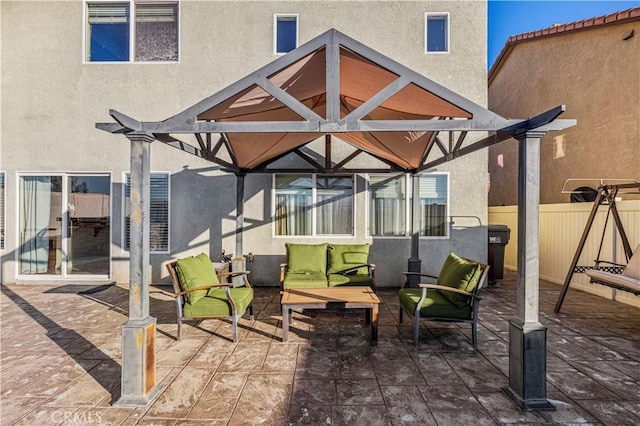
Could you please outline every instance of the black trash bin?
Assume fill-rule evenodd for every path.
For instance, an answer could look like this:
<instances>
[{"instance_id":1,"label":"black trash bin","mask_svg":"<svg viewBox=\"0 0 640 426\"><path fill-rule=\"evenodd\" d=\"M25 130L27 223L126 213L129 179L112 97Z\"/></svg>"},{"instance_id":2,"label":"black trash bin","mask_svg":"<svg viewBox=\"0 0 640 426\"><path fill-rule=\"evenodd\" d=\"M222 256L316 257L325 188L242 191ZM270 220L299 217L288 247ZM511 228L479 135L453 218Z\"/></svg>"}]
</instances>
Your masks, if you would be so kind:
<instances>
[{"instance_id":1,"label":"black trash bin","mask_svg":"<svg viewBox=\"0 0 640 426\"><path fill-rule=\"evenodd\" d=\"M490 267L489 270L489 281L492 283L499 279L503 279L504 271L504 260L505 246L508 244L510 236L510 228L505 225L488 225L488 262Z\"/></svg>"}]
</instances>

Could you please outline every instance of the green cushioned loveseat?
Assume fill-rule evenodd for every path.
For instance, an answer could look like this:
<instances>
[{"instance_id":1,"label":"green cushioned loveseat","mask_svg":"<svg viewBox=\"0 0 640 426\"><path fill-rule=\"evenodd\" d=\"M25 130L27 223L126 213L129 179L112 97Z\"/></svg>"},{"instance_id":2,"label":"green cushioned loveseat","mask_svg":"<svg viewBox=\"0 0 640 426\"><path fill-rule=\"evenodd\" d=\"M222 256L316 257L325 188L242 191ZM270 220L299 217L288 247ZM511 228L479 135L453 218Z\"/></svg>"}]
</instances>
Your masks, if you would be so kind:
<instances>
[{"instance_id":1,"label":"green cushioned loveseat","mask_svg":"<svg viewBox=\"0 0 640 426\"><path fill-rule=\"evenodd\" d=\"M308 244L286 243L287 262L281 264L280 284L282 290L292 288L316 288L331 287L343 285L353 285L370 286L375 289L375 265L368 262L370 244L335 244L331 243L315 244Z\"/></svg>"}]
</instances>

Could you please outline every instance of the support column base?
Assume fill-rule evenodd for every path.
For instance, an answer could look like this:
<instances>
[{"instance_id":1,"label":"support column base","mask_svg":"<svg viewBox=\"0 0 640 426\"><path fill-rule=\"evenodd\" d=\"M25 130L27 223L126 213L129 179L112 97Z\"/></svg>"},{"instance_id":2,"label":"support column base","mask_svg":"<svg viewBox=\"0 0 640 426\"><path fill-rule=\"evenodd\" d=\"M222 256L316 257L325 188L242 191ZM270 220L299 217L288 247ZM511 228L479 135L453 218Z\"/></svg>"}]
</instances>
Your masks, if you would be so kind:
<instances>
[{"instance_id":1,"label":"support column base","mask_svg":"<svg viewBox=\"0 0 640 426\"><path fill-rule=\"evenodd\" d=\"M555 407L547 400L546 385L546 328L540 324L524 324L512 319L509 330L509 387L502 390L523 410L532 411L554 411Z\"/></svg>"},{"instance_id":2,"label":"support column base","mask_svg":"<svg viewBox=\"0 0 640 426\"><path fill-rule=\"evenodd\" d=\"M156 319L149 316L143 319L130 320L122 325L122 367L121 396L113 405L120 406L145 406L158 395L161 389L156 384L155 343Z\"/></svg>"},{"instance_id":3,"label":"support column base","mask_svg":"<svg viewBox=\"0 0 640 426\"><path fill-rule=\"evenodd\" d=\"M554 405L550 403L547 399L535 400L523 400L520 396L515 394L510 388L506 387L502 388L502 392L506 394L510 399L516 403L521 410L526 411L555 411L556 409Z\"/></svg>"}]
</instances>

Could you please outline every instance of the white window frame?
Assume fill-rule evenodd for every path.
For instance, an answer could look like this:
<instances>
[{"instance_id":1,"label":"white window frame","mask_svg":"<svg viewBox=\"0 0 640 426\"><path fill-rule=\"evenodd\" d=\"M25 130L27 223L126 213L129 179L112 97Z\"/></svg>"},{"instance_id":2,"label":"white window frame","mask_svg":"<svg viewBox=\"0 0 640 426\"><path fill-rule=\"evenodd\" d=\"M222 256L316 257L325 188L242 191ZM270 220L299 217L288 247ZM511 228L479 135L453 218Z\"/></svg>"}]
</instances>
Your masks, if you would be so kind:
<instances>
[{"instance_id":1,"label":"white window frame","mask_svg":"<svg viewBox=\"0 0 640 426\"><path fill-rule=\"evenodd\" d=\"M424 52L427 54L449 54L451 50L450 39L450 35L451 21L449 12L425 12L424 29ZM446 20L446 26L445 37L446 49L442 51L428 51L428 23L429 17L444 17Z\"/></svg>"},{"instance_id":2,"label":"white window frame","mask_svg":"<svg viewBox=\"0 0 640 426\"><path fill-rule=\"evenodd\" d=\"M0 174L2 177L2 181L3 185L0 189L0 196L2 199L2 209L0 210L0 214L2 218L2 222L0 225L0 231L4 235L4 239L0 243L0 252L4 252L6 247L6 240L7 236L6 227L6 188L7 186L6 173L4 170L0 170Z\"/></svg>"},{"instance_id":3,"label":"white window frame","mask_svg":"<svg viewBox=\"0 0 640 426\"><path fill-rule=\"evenodd\" d=\"M19 224L20 212L20 178L27 176L60 176L62 179L62 188L68 187L68 177L81 175L96 176L108 176L110 180L109 205L110 214L109 247L109 271L108 275L71 275L66 272L67 254L63 252L62 265L63 270L60 275L20 274L20 249L15 249L15 275L17 280L42 281L46 281L67 280L102 281L109 279L113 276L113 220L114 216L113 207L113 176L111 171L84 171L62 172L58 171L44 172L40 171L36 172L24 172L20 171L15 174L16 178L15 183L15 192L17 201L14 210L16 220L15 233L15 241L20 242L20 228ZM69 238L67 226L61 226L61 233L62 239L64 240ZM62 191L62 206L68 205L68 191ZM61 212L63 222L68 219L68 209Z\"/></svg>"},{"instance_id":4,"label":"white window frame","mask_svg":"<svg viewBox=\"0 0 640 426\"><path fill-rule=\"evenodd\" d=\"M328 176L334 176L321 173L275 173L272 175L271 204L271 210L272 238L300 239L309 238L335 239L342 238L347 239L351 239L355 238L356 226L356 208L357 202L356 198L357 192L357 179L355 174L337 174L333 177L351 177L353 186L352 191L352 198L353 202L352 209L352 227L351 234L317 234L317 175ZM275 221L276 209L276 175L289 175L291 174L298 175L312 175L312 207L311 211L312 217L312 233L309 235L280 235L276 234L276 225Z\"/></svg>"},{"instance_id":5,"label":"white window frame","mask_svg":"<svg viewBox=\"0 0 640 426\"><path fill-rule=\"evenodd\" d=\"M410 174L394 174L377 173L366 175L366 234L367 238L385 239L406 239L411 238L413 198L413 176ZM403 176L405 180L406 195L404 200L405 206L405 234L392 236L386 235L372 235L370 223L370 210L372 207L371 200L370 176L382 177L386 176L390 177ZM437 175L447 175L447 203L445 229L447 234L443 236L426 236L420 235L420 239L430 240L441 239L450 239L451 218L450 214L451 204L450 172L432 172L424 173L420 176Z\"/></svg>"},{"instance_id":6,"label":"white window frame","mask_svg":"<svg viewBox=\"0 0 640 426\"><path fill-rule=\"evenodd\" d=\"M299 16L300 15L296 14L277 13L273 15L273 51L274 55L284 55L289 52L278 52L277 46L278 24L278 18L295 18L296 25L295 44L294 50L299 46Z\"/></svg>"},{"instance_id":7,"label":"white window frame","mask_svg":"<svg viewBox=\"0 0 640 426\"><path fill-rule=\"evenodd\" d=\"M150 249L149 254L171 254L171 178L172 174L168 171L151 171L149 175L167 175L167 250L158 251ZM127 178L130 173L129 171L124 171L122 178L122 198L121 243L121 248L123 253L130 253L130 246L127 250L126 245L126 196Z\"/></svg>"},{"instance_id":8,"label":"white window frame","mask_svg":"<svg viewBox=\"0 0 640 426\"><path fill-rule=\"evenodd\" d=\"M181 33L182 29L181 20L181 0L83 0L83 7L82 32L82 60L83 64L129 64L133 63L138 64L176 64L180 62L182 48L181 47ZM178 57L177 61L135 61L135 11L136 3L161 3L174 4L178 5L176 18L178 23ZM129 3L129 12L130 10L129 23L130 27L129 34L129 61L92 61L88 59L89 55L89 47L87 42L88 20L88 3Z\"/></svg>"}]
</instances>

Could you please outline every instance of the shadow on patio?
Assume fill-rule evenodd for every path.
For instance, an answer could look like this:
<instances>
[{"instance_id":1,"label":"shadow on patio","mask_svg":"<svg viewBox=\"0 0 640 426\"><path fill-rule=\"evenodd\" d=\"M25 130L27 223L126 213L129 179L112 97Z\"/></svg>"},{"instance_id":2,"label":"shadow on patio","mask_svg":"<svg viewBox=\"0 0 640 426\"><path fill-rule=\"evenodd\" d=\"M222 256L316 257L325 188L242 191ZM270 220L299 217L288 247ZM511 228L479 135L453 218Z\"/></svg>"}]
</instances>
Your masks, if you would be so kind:
<instances>
[{"instance_id":1,"label":"shadow on patio","mask_svg":"<svg viewBox=\"0 0 640 426\"><path fill-rule=\"evenodd\" d=\"M359 310L306 311L294 313L288 344L283 343L278 288L256 288L254 323L243 318L238 344L231 343L231 323L217 320L203 321L199 327L185 326L182 342L175 341L174 303L158 293L151 293L151 315L158 317L157 376L163 389L157 399L146 407L130 408L110 406L119 392L121 325L127 318L128 290L121 286L2 286L1 372L2 424L150 424L174 425L179 424L333 424L405 424L438 425L523 423L544 424L640 424L640 310L571 289L560 315L552 313L560 286L541 281L541 322L548 327L547 361L549 398L556 406L557 412L521 412L500 390L508 384L508 322L515 314L515 275L506 271L505 280L484 290L480 311L478 351L472 349L468 325L430 323L421 329L421 346L413 346L410 323L398 324L397 289L380 289L379 345L370 346L368 329Z\"/></svg>"}]
</instances>

